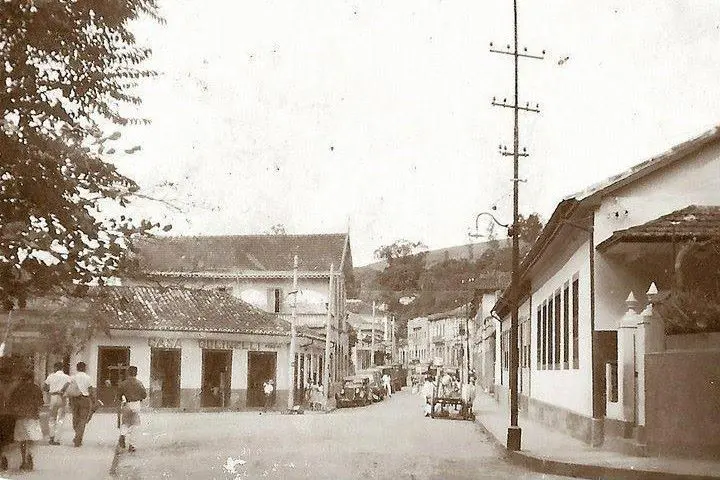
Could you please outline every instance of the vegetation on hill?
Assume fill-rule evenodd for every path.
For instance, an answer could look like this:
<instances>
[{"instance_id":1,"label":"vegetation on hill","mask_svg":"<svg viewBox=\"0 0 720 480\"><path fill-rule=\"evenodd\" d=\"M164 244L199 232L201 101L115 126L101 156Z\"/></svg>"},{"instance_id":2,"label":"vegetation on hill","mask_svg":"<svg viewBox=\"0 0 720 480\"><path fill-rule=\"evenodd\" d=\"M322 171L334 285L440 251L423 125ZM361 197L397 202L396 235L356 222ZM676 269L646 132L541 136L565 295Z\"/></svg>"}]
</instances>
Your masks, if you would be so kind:
<instances>
[{"instance_id":1,"label":"vegetation on hill","mask_svg":"<svg viewBox=\"0 0 720 480\"><path fill-rule=\"evenodd\" d=\"M398 319L399 338L405 337L407 320L420 316L447 311L466 304L476 305L475 299L478 290L496 287L502 289L508 284L512 265L512 250L509 242L490 241L487 249L477 258L447 259L438 263L428 264L426 247L420 242L411 242L407 240L399 240L376 250L376 257L388 263L385 269L378 272L367 269L356 276L360 298L367 301L377 300L385 304L387 311ZM526 252L540 233L542 226L536 213L520 221L521 255Z\"/></svg>"}]
</instances>

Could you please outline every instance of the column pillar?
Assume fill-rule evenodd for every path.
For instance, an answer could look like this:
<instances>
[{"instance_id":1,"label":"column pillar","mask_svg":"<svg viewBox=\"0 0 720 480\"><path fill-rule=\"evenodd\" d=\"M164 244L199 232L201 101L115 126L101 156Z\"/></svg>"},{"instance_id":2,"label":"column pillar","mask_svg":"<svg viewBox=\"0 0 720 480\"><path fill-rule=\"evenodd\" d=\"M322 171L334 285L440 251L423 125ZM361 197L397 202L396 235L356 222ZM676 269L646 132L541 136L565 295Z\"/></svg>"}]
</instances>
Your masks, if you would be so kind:
<instances>
[{"instance_id":1,"label":"column pillar","mask_svg":"<svg viewBox=\"0 0 720 480\"><path fill-rule=\"evenodd\" d=\"M635 385L636 357L636 328L639 320L639 316L635 310L639 305L633 293L631 292L626 300L627 311L621 320L618 330L618 363L617 367L618 383L618 400L622 406L622 419L627 422L635 423L636 408Z\"/></svg>"}]
</instances>

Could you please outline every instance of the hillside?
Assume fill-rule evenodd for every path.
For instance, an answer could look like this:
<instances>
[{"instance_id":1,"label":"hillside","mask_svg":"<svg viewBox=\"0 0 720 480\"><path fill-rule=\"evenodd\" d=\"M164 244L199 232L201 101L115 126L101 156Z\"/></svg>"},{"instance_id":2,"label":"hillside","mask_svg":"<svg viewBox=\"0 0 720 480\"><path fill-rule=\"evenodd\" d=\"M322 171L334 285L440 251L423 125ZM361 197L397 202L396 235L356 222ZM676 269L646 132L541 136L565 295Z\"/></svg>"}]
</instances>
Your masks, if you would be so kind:
<instances>
[{"instance_id":1,"label":"hillside","mask_svg":"<svg viewBox=\"0 0 720 480\"><path fill-rule=\"evenodd\" d=\"M481 242L455 246L432 250L428 251L426 257L426 265L429 267L441 263L446 260L473 260L479 258L495 241L500 249L510 245L510 239L500 239L502 240ZM367 277L369 272L379 272L385 269L388 264L384 261L380 261L354 268L354 272L356 276Z\"/></svg>"}]
</instances>

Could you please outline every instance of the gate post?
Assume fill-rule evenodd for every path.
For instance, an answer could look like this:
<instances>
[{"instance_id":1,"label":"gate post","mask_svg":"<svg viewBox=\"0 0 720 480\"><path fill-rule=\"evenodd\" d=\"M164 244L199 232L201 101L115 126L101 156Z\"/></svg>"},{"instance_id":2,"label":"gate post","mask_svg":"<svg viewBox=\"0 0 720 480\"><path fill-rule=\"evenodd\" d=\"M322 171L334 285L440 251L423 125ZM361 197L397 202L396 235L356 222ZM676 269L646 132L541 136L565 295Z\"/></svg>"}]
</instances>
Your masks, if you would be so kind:
<instances>
[{"instance_id":1,"label":"gate post","mask_svg":"<svg viewBox=\"0 0 720 480\"><path fill-rule=\"evenodd\" d=\"M637 425L635 433L636 440L641 444L645 444L646 410L646 394L645 355L649 353L665 351L665 342L664 323L661 317L653 314L653 302L658 298L658 291L654 281L650 286L647 292L649 303L641 313L637 327L637 388L638 392L637 397Z\"/></svg>"},{"instance_id":2,"label":"gate post","mask_svg":"<svg viewBox=\"0 0 720 480\"><path fill-rule=\"evenodd\" d=\"M639 316L636 310L639 304L631 290L626 300L628 310L622 318L618 330L618 362L617 366L618 384L618 401L622 407L622 420L633 423L635 422L636 394L635 382L636 360L636 331L639 320Z\"/></svg>"}]
</instances>

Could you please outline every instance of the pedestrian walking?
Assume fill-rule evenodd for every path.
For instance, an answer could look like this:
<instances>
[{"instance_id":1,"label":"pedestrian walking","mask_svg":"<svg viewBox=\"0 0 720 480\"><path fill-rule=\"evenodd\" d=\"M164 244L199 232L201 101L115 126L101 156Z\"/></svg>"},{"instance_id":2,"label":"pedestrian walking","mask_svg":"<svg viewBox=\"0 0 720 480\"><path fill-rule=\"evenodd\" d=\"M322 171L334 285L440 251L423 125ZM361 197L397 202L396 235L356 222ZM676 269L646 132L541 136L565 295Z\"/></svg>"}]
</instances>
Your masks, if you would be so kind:
<instances>
[{"instance_id":1,"label":"pedestrian walking","mask_svg":"<svg viewBox=\"0 0 720 480\"><path fill-rule=\"evenodd\" d=\"M272 407L273 401L274 386L274 382L271 378L263 384L263 388L265 400L264 405L264 412L267 412L270 407Z\"/></svg>"},{"instance_id":2,"label":"pedestrian walking","mask_svg":"<svg viewBox=\"0 0 720 480\"><path fill-rule=\"evenodd\" d=\"M91 378L87 375L85 362L77 362L76 369L76 373L70 377L70 381L63 388L61 392L69 398L73 419L73 427L75 434L73 441L74 447L80 447L83 441L85 428L90 416L91 409L95 403L96 391Z\"/></svg>"},{"instance_id":3,"label":"pedestrian walking","mask_svg":"<svg viewBox=\"0 0 720 480\"><path fill-rule=\"evenodd\" d=\"M22 461L19 470L33 470L32 443L43 439L43 435L39 420L39 412L44 403L42 390L34 381L34 374L32 370L26 370L21 375L20 382L11 394L10 400L11 408L16 417L14 432L14 440L19 443Z\"/></svg>"},{"instance_id":4,"label":"pedestrian walking","mask_svg":"<svg viewBox=\"0 0 720 480\"><path fill-rule=\"evenodd\" d=\"M67 397L64 396L62 392L63 387L70 381L70 376L63 371L63 364L57 361L54 365L54 372L49 374L43 384L43 390L49 393L50 398L49 403L49 432L50 437L49 442L50 445L61 445L58 440L67 410L68 406Z\"/></svg>"},{"instance_id":5,"label":"pedestrian walking","mask_svg":"<svg viewBox=\"0 0 720 480\"><path fill-rule=\"evenodd\" d=\"M130 366L128 369L128 377L119 384L118 389L118 394L120 398L121 419L120 430L120 434L118 444L119 448L125 448L126 444L129 452L134 452L136 449L134 440L136 428L140 425L140 415L141 403L147 396L147 392L141 381L137 379L137 366Z\"/></svg>"},{"instance_id":6,"label":"pedestrian walking","mask_svg":"<svg viewBox=\"0 0 720 480\"><path fill-rule=\"evenodd\" d=\"M13 377L13 372L9 365L3 367L0 371L0 470L7 470L8 466L8 460L4 453L5 447L13 443L14 437L14 432L16 419L14 413L11 408L10 398L17 385L16 381Z\"/></svg>"},{"instance_id":7,"label":"pedestrian walking","mask_svg":"<svg viewBox=\"0 0 720 480\"><path fill-rule=\"evenodd\" d=\"M385 373L382 377L382 384L386 391L386 395L391 398L392 394L391 378L389 374Z\"/></svg>"},{"instance_id":8,"label":"pedestrian walking","mask_svg":"<svg viewBox=\"0 0 720 480\"><path fill-rule=\"evenodd\" d=\"M425 417L429 417L432 412L432 402L434 394L434 385L431 381L430 377L426 375L424 383L422 387L422 394L425 399L425 403L424 408Z\"/></svg>"}]
</instances>

